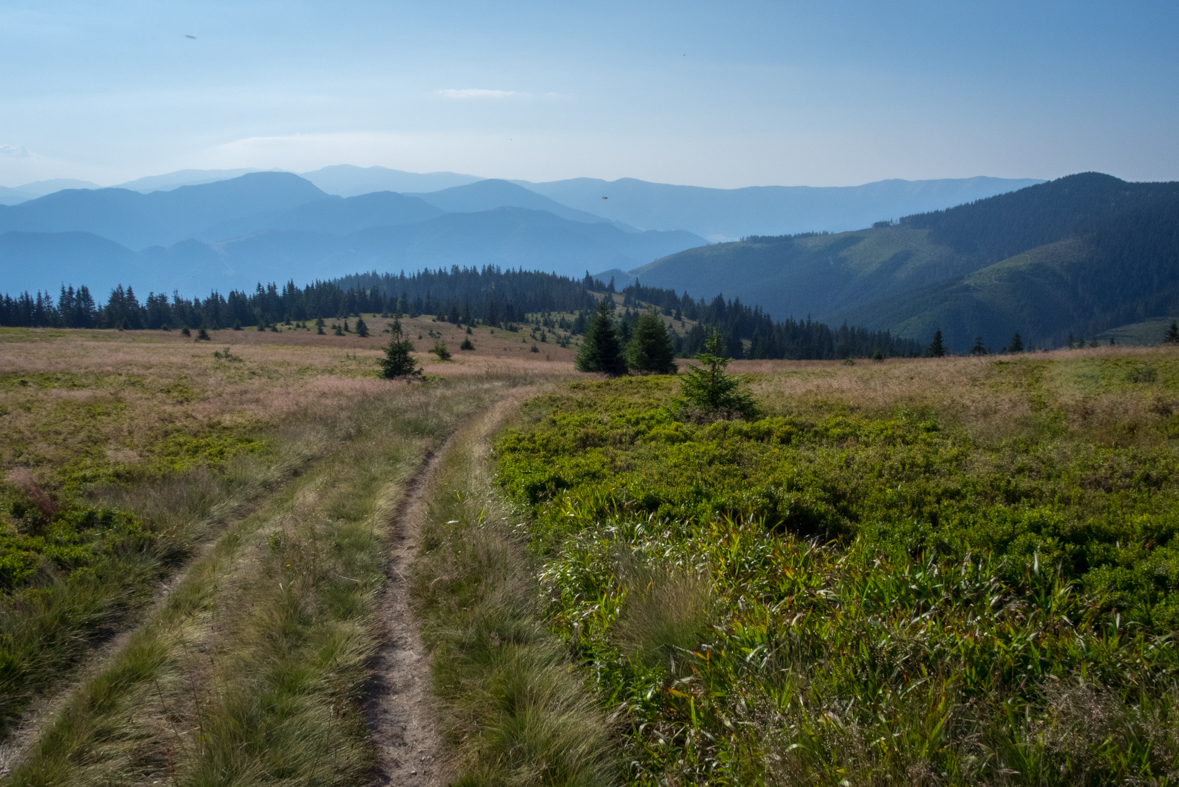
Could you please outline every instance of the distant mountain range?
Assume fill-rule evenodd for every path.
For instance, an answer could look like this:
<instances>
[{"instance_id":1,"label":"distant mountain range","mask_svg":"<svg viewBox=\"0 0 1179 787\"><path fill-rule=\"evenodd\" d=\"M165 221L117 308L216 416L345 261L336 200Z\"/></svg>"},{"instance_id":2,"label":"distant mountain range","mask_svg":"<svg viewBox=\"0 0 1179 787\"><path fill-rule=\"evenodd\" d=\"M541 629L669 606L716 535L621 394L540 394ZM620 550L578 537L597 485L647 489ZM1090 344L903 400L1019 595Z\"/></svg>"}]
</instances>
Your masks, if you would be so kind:
<instances>
[{"instance_id":1,"label":"distant mountain range","mask_svg":"<svg viewBox=\"0 0 1179 787\"><path fill-rule=\"evenodd\" d=\"M86 283L100 288L122 281L198 294L203 288L241 286L262 278L309 280L356 272L357 266L416 270L428 265L497 265L579 275L611 269L628 270L669 254L707 243L689 227L694 223L724 233L755 226L767 231L809 220L836 226L859 214L874 216L930 201L941 207L977 193L1011 188L1023 182L981 178L967 181L889 182L848 189L698 189L630 180L611 182L585 180L524 184L446 172L418 174L377 167L364 168L341 165L305 173L187 170L135 180L117 188L98 188L86 182L41 182L14 191L39 196L0 208L0 290L53 288L63 283L80 283L78 269L87 270ZM822 207L809 207L805 195L812 195ZM689 229L676 226L677 214Z\"/></svg>"},{"instance_id":2,"label":"distant mountain range","mask_svg":"<svg viewBox=\"0 0 1179 787\"><path fill-rule=\"evenodd\" d=\"M825 322L846 321L925 341L940 327L951 350L965 352L979 335L994 349L1003 348L1017 330L1025 342L1059 347L1070 333L1089 336L1126 324L1179 313L1179 183L1128 183L1107 175L1087 172L949 209L905 217L899 223L846 233L753 238L684 251L630 271L646 285L722 293L765 308L775 318L811 316Z\"/></svg>"},{"instance_id":3,"label":"distant mountain range","mask_svg":"<svg viewBox=\"0 0 1179 787\"><path fill-rule=\"evenodd\" d=\"M916 181L888 180L851 187L788 187L776 186L722 189L652 183L634 179L610 181L585 178L542 183L510 182L548 200L527 203L516 191L508 203L495 198L506 182L496 179L486 192L464 192L461 205L448 196L451 207L432 202L449 211L474 211L509 206L548 210L562 216L578 212L643 230L686 230L712 241L734 240L752 234L788 234L809 231L840 231L864 228L877 221L966 203L1039 183L1036 179L978 178ZM349 197L383 191L422 195L435 194L486 180L477 176L447 172L418 174L385 168L338 165L300 174L328 195ZM250 170L185 170L131 181L117 187L145 193L238 178ZM0 204L14 204L48 194L45 183L0 191ZM54 188L99 188L93 184L77 181Z\"/></svg>"},{"instance_id":4,"label":"distant mountain range","mask_svg":"<svg viewBox=\"0 0 1179 787\"><path fill-rule=\"evenodd\" d=\"M413 173L376 166L365 168L348 165L333 165L300 175L329 194L346 197L381 191L389 191L403 193L420 193L435 192L481 181L480 177L450 172Z\"/></svg>"},{"instance_id":5,"label":"distant mountain range","mask_svg":"<svg viewBox=\"0 0 1179 787\"><path fill-rule=\"evenodd\" d=\"M16 187L0 187L0 205L13 205L18 204L66 189L82 189L101 188L96 184L86 181L67 179L56 179L30 183Z\"/></svg>"},{"instance_id":6,"label":"distant mountain range","mask_svg":"<svg viewBox=\"0 0 1179 787\"><path fill-rule=\"evenodd\" d=\"M13 206L0 206L0 291L55 290L62 284L86 284L99 293L121 282L143 291L179 291L190 296L214 289L251 288L260 280L308 282L368 270L395 271L454 265L524 268L575 276L609 267L631 268L671 253L703 244L703 239L684 231L638 231L561 205L506 181L481 181L421 196L382 192L347 198L328 195L306 180L286 172L250 173L230 180L143 194L125 189L68 190Z\"/></svg>"},{"instance_id":7,"label":"distant mountain range","mask_svg":"<svg viewBox=\"0 0 1179 787\"><path fill-rule=\"evenodd\" d=\"M953 206L1020 189L1041 182L1037 180L978 177L966 179L913 181L887 180L851 187L793 187L773 186L742 188L730 190L650 183L629 178L610 182L586 178L535 184L515 181L531 190L569 206L643 229L686 229L713 241L735 240L752 234L771 235L818 231L841 231L865 228L878 221Z\"/></svg>"}]
</instances>

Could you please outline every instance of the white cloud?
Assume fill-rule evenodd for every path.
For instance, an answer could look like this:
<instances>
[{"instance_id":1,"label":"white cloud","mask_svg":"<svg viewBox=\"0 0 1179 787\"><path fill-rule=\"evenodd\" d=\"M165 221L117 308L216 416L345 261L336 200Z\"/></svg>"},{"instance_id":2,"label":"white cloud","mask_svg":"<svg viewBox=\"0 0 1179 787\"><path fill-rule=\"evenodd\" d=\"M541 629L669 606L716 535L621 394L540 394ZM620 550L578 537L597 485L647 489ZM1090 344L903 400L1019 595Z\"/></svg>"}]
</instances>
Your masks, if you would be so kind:
<instances>
[{"instance_id":1,"label":"white cloud","mask_svg":"<svg viewBox=\"0 0 1179 787\"><path fill-rule=\"evenodd\" d=\"M32 155L23 145L19 146L4 144L0 144L0 156L15 158L28 158Z\"/></svg>"},{"instance_id":2,"label":"white cloud","mask_svg":"<svg viewBox=\"0 0 1179 787\"><path fill-rule=\"evenodd\" d=\"M447 89L439 90L438 94L444 98L453 99L503 99L525 95L514 91L482 89L469 89Z\"/></svg>"}]
</instances>

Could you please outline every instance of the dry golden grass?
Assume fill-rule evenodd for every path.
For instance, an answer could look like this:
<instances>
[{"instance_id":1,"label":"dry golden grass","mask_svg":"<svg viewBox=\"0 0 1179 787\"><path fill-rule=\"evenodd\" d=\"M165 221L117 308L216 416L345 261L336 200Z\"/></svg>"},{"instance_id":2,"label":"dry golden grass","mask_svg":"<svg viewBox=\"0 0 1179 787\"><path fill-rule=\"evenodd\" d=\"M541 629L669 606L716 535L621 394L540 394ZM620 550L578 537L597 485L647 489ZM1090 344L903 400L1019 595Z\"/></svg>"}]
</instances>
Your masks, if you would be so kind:
<instances>
[{"instance_id":1,"label":"dry golden grass","mask_svg":"<svg viewBox=\"0 0 1179 787\"><path fill-rule=\"evenodd\" d=\"M195 342L174 331L5 331L0 348L0 419L7 438L0 447L0 468L29 467L41 483L53 487L59 470L85 456L98 472L115 473L142 462L165 433L195 433L230 427L254 429L278 424L298 413L313 417L342 408L361 397L400 390L406 383L377 379L377 361L389 336L381 334L387 321L370 317L371 337L317 335L312 331L211 331L212 342ZM402 321L420 351L416 354L427 375L450 377L562 376L572 373L572 350L542 343L543 351L533 354L518 334L483 327L472 330L476 351L458 351L465 330L419 317ZM434 344L429 332L439 333L454 353L453 361L441 362L425 351ZM231 349L232 362L213 357L226 346Z\"/></svg>"},{"instance_id":2,"label":"dry golden grass","mask_svg":"<svg viewBox=\"0 0 1179 787\"><path fill-rule=\"evenodd\" d=\"M1105 347L1003 356L891 359L881 362L858 360L852 366L840 361L734 361L729 370L748 375L750 387L760 403L770 412L859 412L871 415L938 412L938 418L962 427L975 439L991 442L1023 434L1034 428L1045 408L1063 409L1072 428L1083 427L1104 444L1124 444L1144 439L1158 431L1142 428L1179 411L1179 393L1164 380L1135 379L1135 364L1148 359L1179 363L1179 351L1168 347L1140 348ZM1112 385L1110 368L1125 367L1125 373ZM1035 380L1043 398L1028 395L1030 379Z\"/></svg>"}]
</instances>

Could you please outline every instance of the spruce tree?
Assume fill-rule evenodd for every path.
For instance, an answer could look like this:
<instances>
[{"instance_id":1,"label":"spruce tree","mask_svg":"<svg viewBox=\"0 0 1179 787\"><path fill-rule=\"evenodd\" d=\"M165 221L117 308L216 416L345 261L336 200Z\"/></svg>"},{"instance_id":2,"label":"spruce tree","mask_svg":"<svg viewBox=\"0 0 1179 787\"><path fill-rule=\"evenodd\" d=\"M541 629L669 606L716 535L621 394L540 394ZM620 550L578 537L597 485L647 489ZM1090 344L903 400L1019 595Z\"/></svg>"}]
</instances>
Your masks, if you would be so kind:
<instances>
[{"instance_id":1,"label":"spruce tree","mask_svg":"<svg viewBox=\"0 0 1179 787\"><path fill-rule=\"evenodd\" d=\"M620 376L626 374L626 365L621 346L610 315L607 302L604 298L599 304L587 324L584 338L576 360L577 370L585 372L600 372L612 376Z\"/></svg>"},{"instance_id":2,"label":"spruce tree","mask_svg":"<svg viewBox=\"0 0 1179 787\"><path fill-rule=\"evenodd\" d=\"M1164 342L1170 344L1179 344L1179 323L1173 320L1164 337Z\"/></svg>"},{"instance_id":3,"label":"spruce tree","mask_svg":"<svg viewBox=\"0 0 1179 787\"><path fill-rule=\"evenodd\" d=\"M944 357L947 353L946 349L944 345L942 332L939 327L935 333L932 341L925 353L926 357Z\"/></svg>"},{"instance_id":4,"label":"spruce tree","mask_svg":"<svg viewBox=\"0 0 1179 787\"><path fill-rule=\"evenodd\" d=\"M364 338L369 335L367 325L362 318L358 318L356 324L355 331L358 337Z\"/></svg>"},{"instance_id":5,"label":"spruce tree","mask_svg":"<svg viewBox=\"0 0 1179 787\"><path fill-rule=\"evenodd\" d=\"M971 356L981 356L987 354L987 350L983 343L982 336L976 336L975 342L970 351Z\"/></svg>"},{"instance_id":6,"label":"spruce tree","mask_svg":"<svg viewBox=\"0 0 1179 787\"><path fill-rule=\"evenodd\" d=\"M638 317L632 330L632 336L626 351L628 365L633 370L642 374L674 374L678 370L674 360L674 350L662 318L652 311Z\"/></svg>"},{"instance_id":7,"label":"spruce tree","mask_svg":"<svg viewBox=\"0 0 1179 787\"><path fill-rule=\"evenodd\" d=\"M1024 350L1023 342L1019 332L1016 332L1013 336L1009 347L1008 348L1008 352L1013 353L1022 353Z\"/></svg>"},{"instance_id":8,"label":"spruce tree","mask_svg":"<svg viewBox=\"0 0 1179 787\"><path fill-rule=\"evenodd\" d=\"M389 343L385 349L385 357L379 361L384 377L390 379L401 377L412 377L419 376L421 372L410 354L414 349L412 342L404 337L400 320L395 320L389 328L392 335Z\"/></svg>"},{"instance_id":9,"label":"spruce tree","mask_svg":"<svg viewBox=\"0 0 1179 787\"><path fill-rule=\"evenodd\" d=\"M710 333L703 351L696 356L701 366L687 368L682 376L680 393L675 402L680 415L692 418L739 417L747 419L756 416L756 406L751 395L740 389L740 381L724 372L730 360L723 356L724 348L720 334L714 330Z\"/></svg>"}]
</instances>

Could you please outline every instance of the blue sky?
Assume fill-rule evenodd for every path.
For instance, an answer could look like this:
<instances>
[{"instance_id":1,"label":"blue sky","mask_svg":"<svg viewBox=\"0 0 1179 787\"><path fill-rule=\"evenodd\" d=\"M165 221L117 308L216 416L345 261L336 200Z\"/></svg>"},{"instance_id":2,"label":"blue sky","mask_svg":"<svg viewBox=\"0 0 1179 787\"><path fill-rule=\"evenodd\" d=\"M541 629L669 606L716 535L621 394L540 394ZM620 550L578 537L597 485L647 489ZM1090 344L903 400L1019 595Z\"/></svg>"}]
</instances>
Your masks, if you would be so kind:
<instances>
[{"instance_id":1,"label":"blue sky","mask_svg":"<svg viewBox=\"0 0 1179 787\"><path fill-rule=\"evenodd\" d=\"M338 163L540 180L585 176L733 187L752 185L850 185L893 177L911 179L982 175L1049 178L1095 169L1133 180L1179 180L1179 3L1168 2L706 2L644 3L418 2L39 2L4 0L0 16L0 186L53 177L76 177L106 184L183 168L280 168L300 171Z\"/></svg>"}]
</instances>

